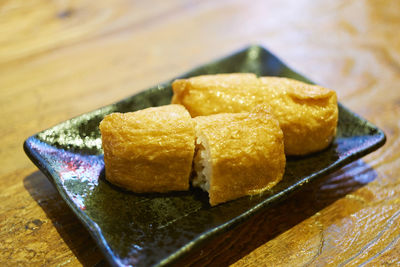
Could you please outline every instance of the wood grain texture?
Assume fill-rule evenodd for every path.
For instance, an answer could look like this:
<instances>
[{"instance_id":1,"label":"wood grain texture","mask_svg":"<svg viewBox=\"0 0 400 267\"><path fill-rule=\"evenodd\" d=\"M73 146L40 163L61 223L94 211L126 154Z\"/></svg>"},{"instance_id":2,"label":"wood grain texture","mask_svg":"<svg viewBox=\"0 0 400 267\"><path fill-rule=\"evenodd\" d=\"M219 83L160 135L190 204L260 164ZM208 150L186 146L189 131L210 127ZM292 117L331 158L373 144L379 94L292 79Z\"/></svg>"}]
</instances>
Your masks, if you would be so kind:
<instances>
[{"instance_id":1,"label":"wood grain texture","mask_svg":"<svg viewBox=\"0 0 400 267\"><path fill-rule=\"evenodd\" d=\"M118 100L184 72L200 64L230 53L251 43L265 45L292 67L318 83L336 90L340 101L345 105L383 129L389 139L384 147L368 156L310 184L287 200L254 216L250 220L211 242L182 260L181 264L226 266L231 264L235 266L356 265L381 266L400 265L400 108L400 2L396 0L381 0L323 1L249 1L239 0L207 1L129 1L117 0L85 1L5 0L0 2L0 113L4 117L0 122L0 202L0 265L11 266L49 265L54 266L106 266L104 258L88 234L42 173L25 156L21 145L25 138L62 121Z\"/></svg>"}]
</instances>

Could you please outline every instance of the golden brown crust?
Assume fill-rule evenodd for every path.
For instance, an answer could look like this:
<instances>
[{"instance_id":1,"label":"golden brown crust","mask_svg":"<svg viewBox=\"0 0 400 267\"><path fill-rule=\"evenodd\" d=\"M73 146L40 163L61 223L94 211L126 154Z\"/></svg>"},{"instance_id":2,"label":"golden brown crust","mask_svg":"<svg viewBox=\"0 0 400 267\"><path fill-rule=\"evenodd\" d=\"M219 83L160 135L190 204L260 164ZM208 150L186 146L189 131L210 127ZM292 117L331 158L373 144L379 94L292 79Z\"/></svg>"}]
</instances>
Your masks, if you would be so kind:
<instances>
[{"instance_id":1,"label":"golden brown crust","mask_svg":"<svg viewBox=\"0 0 400 267\"><path fill-rule=\"evenodd\" d=\"M211 164L211 176L209 179L210 186L209 191L210 205L214 205L247 195L252 195L260 193L270 188L282 179L286 162L284 152L283 139L283 135L278 123L272 116L266 112L261 111L256 113L226 113L207 116L200 116L195 118L196 124L196 132L205 141L205 145L209 155L208 164Z\"/></svg>"},{"instance_id":2,"label":"golden brown crust","mask_svg":"<svg viewBox=\"0 0 400 267\"><path fill-rule=\"evenodd\" d=\"M283 130L285 142L285 153L289 155L304 155L322 150L330 144L335 135L338 118L337 98L335 92L329 89L318 86L308 84L291 79L275 77L264 77L258 78L253 74L218 74L195 77L173 83L174 96L172 102L184 105L193 117L228 112L247 112L251 111L260 104L267 104L271 106L271 111L277 118Z\"/></svg>"},{"instance_id":3,"label":"golden brown crust","mask_svg":"<svg viewBox=\"0 0 400 267\"><path fill-rule=\"evenodd\" d=\"M221 113L250 111L252 103L248 101L248 99L258 86L259 82L254 74L239 73L237 74L230 74L208 75L199 76L184 80L177 80L173 82L172 86L174 93L172 100L172 103L184 105L193 117Z\"/></svg>"},{"instance_id":4,"label":"golden brown crust","mask_svg":"<svg viewBox=\"0 0 400 267\"><path fill-rule=\"evenodd\" d=\"M106 116L100 124L103 146L106 175L106 179L115 184L137 193L152 192L165 192L177 190L187 190L189 186L189 178L194 151L195 134L194 123L186 109L180 105L168 105L127 113L114 113Z\"/></svg>"},{"instance_id":5,"label":"golden brown crust","mask_svg":"<svg viewBox=\"0 0 400 267\"><path fill-rule=\"evenodd\" d=\"M271 77L261 77L260 81L262 85L261 89L266 93L271 95L276 94L267 101L271 109L278 120L284 134L285 142L285 152L290 155L303 155L319 151L325 148L329 145L336 134L336 130L338 118L337 96L334 91L315 85L311 85L291 79Z\"/></svg>"}]
</instances>

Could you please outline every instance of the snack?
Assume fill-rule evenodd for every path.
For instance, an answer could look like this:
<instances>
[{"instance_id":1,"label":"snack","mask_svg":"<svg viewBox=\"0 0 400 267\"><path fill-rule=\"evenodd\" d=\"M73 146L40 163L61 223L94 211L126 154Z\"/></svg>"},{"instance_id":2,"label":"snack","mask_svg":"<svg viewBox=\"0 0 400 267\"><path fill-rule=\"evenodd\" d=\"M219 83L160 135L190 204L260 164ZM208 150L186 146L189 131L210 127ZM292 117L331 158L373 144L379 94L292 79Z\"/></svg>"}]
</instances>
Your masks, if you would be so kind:
<instances>
[{"instance_id":1,"label":"snack","mask_svg":"<svg viewBox=\"0 0 400 267\"><path fill-rule=\"evenodd\" d=\"M106 178L112 183L137 193L152 192L165 192L179 190L189 190L189 180L194 152L195 142L195 125L187 110L182 105L168 105L166 106L156 107L128 113L114 113L106 116L100 124L104 154Z\"/></svg>"},{"instance_id":2,"label":"snack","mask_svg":"<svg viewBox=\"0 0 400 267\"><path fill-rule=\"evenodd\" d=\"M212 206L224 202L248 195L258 194L272 187L282 179L286 162L284 153L283 134L276 119L266 111L262 110L254 113L224 113L207 116L200 116L195 118L196 124L196 152L194 160L194 170L196 175L192 181L192 185L200 187L209 193L209 201Z\"/></svg>"},{"instance_id":3,"label":"snack","mask_svg":"<svg viewBox=\"0 0 400 267\"><path fill-rule=\"evenodd\" d=\"M255 104L260 104L264 102L260 97L265 97L260 88L260 83L258 79L254 74L240 73L232 74L203 75L185 79L179 79L174 81L172 85L173 91L172 103L184 105L191 115L193 117L222 113L227 113L250 112L255 106Z\"/></svg>"},{"instance_id":4,"label":"snack","mask_svg":"<svg viewBox=\"0 0 400 267\"><path fill-rule=\"evenodd\" d=\"M260 77L262 91L271 96L268 100L268 102L274 115L278 120L281 128L284 134L285 142L285 150L288 155L303 155L319 151L329 146L336 134L338 115L337 97L335 91L314 85L310 85L296 80L284 78L272 77Z\"/></svg>"},{"instance_id":5,"label":"snack","mask_svg":"<svg viewBox=\"0 0 400 267\"><path fill-rule=\"evenodd\" d=\"M335 136L338 117L337 99L334 91L315 85L311 85L287 78L269 77L258 78L253 74L220 74L199 76L184 80L176 80L172 85L174 93L172 102L183 106L175 104L122 114L116 113L106 116L100 125L104 152L106 179L115 184L138 193L153 192L165 192L179 190L188 190L190 173L193 165L192 185L200 187L209 193L209 199L212 206L244 196L258 194L272 187L282 179L286 162L285 153L289 155L303 155L321 150L328 146Z\"/></svg>"},{"instance_id":6,"label":"snack","mask_svg":"<svg viewBox=\"0 0 400 267\"><path fill-rule=\"evenodd\" d=\"M334 91L319 86L307 84L293 79L274 77L265 77L257 78L254 74L238 73L232 74L203 75L186 79L175 80L172 85L174 93L172 103L185 105L192 117L231 112L249 112L260 104L269 104L272 114L278 119L284 135L285 151L286 155L304 155L322 150L328 146L335 136L338 117L337 97Z\"/></svg>"}]
</instances>

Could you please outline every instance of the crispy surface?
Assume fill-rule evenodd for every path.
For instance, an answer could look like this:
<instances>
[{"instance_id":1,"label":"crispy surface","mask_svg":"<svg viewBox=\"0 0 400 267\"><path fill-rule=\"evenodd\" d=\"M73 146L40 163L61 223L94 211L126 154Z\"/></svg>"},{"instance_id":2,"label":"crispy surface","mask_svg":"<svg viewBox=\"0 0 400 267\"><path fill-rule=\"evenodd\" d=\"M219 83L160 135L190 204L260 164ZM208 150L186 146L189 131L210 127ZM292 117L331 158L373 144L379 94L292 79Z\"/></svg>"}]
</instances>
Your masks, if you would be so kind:
<instances>
[{"instance_id":1,"label":"crispy surface","mask_svg":"<svg viewBox=\"0 0 400 267\"><path fill-rule=\"evenodd\" d=\"M189 186L189 178L194 151L195 133L193 120L182 105L168 105L159 107L151 108L129 113L114 113L106 116L100 124L103 146L106 175L106 179L115 184L138 193L149 192L165 192L177 190L187 190Z\"/></svg>"},{"instance_id":2,"label":"crispy surface","mask_svg":"<svg viewBox=\"0 0 400 267\"><path fill-rule=\"evenodd\" d=\"M178 103L184 105L193 117L228 112L246 112L254 110L260 104L270 104L272 114L277 118L284 133L285 147L285 153L289 155L303 155L315 152L326 148L335 136L338 117L337 99L335 91L318 86L311 85L288 78L268 77L257 78L254 74L220 74L195 77L183 80L177 80L172 84L174 93L172 103Z\"/></svg>"},{"instance_id":3,"label":"crispy surface","mask_svg":"<svg viewBox=\"0 0 400 267\"><path fill-rule=\"evenodd\" d=\"M256 113L231 113L219 114L208 116L200 116L195 118L196 124L196 132L206 143L204 144L209 151L209 164L211 164L211 172L209 194L210 204L214 205L247 195L252 195L260 193L270 188L282 179L286 162L284 152L283 139L283 135L278 123L271 115L265 112L258 112Z\"/></svg>"}]
</instances>

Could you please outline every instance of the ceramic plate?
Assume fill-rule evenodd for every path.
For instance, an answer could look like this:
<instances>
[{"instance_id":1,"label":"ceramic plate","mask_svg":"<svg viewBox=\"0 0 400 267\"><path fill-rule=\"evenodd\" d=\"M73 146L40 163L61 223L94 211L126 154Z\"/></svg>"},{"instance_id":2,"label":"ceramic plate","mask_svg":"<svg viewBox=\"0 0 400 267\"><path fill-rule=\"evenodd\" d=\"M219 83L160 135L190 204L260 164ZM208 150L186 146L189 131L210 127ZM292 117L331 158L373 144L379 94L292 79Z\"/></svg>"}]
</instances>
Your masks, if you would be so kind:
<instances>
[{"instance_id":1,"label":"ceramic plate","mask_svg":"<svg viewBox=\"0 0 400 267\"><path fill-rule=\"evenodd\" d=\"M101 147L101 141L98 125L104 116L112 112L124 112L168 104L172 95L170 81L154 87L116 103L69 120L28 138L24 144L25 151L29 157L46 175L55 186L65 201L89 231L111 264L115 266L132 265L140 266L161 265L172 263L193 249L200 247L213 236L225 231L240 223L259 210L268 208L272 204L283 199L290 193L310 181L335 170L375 150L385 143L385 134L375 126L340 105L337 137L331 146L324 151L307 157L289 158L283 180L271 191L259 196L243 198L213 207L209 206L206 194L198 190L165 194L153 194L141 195L123 191L104 180L104 166ZM257 46L251 46L234 54L198 68L179 77L180 78L204 74L240 72L252 72L259 75L282 76L309 82L306 78L294 72L264 48Z\"/></svg>"}]
</instances>

